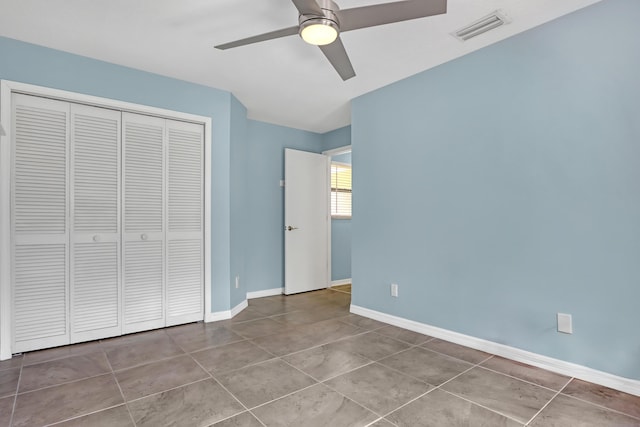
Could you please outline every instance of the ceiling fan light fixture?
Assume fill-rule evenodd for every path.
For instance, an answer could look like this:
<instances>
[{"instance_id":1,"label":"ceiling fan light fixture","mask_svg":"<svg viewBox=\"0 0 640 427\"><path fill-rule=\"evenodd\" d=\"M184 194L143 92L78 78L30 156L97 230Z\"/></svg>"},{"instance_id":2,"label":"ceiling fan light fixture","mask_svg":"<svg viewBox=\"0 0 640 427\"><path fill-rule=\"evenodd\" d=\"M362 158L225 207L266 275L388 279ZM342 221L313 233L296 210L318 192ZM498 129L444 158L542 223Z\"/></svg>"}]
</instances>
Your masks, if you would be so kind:
<instances>
[{"instance_id":1,"label":"ceiling fan light fixture","mask_svg":"<svg viewBox=\"0 0 640 427\"><path fill-rule=\"evenodd\" d=\"M299 34L304 41L310 44L320 46L331 44L335 41L339 33L339 29L337 23L332 20L324 18L313 18L305 21L300 24Z\"/></svg>"}]
</instances>

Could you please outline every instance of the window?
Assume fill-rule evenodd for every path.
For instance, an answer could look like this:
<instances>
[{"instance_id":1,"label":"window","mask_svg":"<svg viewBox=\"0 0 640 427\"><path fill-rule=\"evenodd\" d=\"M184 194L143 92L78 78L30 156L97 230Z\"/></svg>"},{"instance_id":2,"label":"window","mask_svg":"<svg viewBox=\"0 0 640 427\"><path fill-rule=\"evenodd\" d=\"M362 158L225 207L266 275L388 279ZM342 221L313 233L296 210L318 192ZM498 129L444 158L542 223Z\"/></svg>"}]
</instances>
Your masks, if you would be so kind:
<instances>
[{"instance_id":1,"label":"window","mask_svg":"<svg viewBox=\"0 0 640 427\"><path fill-rule=\"evenodd\" d=\"M331 214L333 218L351 218L352 212L352 170L351 165L337 162L331 162Z\"/></svg>"}]
</instances>

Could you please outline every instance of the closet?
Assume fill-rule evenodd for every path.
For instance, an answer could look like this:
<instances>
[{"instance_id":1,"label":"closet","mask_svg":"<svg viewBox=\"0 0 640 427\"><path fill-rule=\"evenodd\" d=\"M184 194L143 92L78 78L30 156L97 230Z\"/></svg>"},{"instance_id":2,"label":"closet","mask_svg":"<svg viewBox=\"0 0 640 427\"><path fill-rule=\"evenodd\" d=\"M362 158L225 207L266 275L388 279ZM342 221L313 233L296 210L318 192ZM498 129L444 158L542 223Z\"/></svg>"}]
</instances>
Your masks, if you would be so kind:
<instances>
[{"instance_id":1,"label":"closet","mask_svg":"<svg viewBox=\"0 0 640 427\"><path fill-rule=\"evenodd\" d=\"M14 93L12 99L11 233L13 353L102 338L201 320L204 312L203 239L203 172L204 128L199 124Z\"/></svg>"}]
</instances>

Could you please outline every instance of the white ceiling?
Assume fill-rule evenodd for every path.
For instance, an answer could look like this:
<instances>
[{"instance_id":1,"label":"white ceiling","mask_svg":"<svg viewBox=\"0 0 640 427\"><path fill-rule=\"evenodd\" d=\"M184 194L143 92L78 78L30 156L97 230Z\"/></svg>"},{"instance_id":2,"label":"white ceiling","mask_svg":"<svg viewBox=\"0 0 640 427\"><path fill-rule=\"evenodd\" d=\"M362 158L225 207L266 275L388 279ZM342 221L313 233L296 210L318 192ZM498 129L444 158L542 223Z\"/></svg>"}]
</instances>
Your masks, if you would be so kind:
<instances>
[{"instance_id":1,"label":"white ceiling","mask_svg":"<svg viewBox=\"0 0 640 427\"><path fill-rule=\"evenodd\" d=\"M214 45L297 24L297 10L289 0L0 0L0 35L232 92L247 108L249 118L321 133L350 124L350 99L453 59L593 3L600 0L448 0L448 14L348 32L341 36L357 75L344 83L318 48L304 43L297 35L224 51L213 49ZM511 23L464 43L449 34L499 8L512 19ZM342 9L387 2L383 0L336 0Z\"/></svg>"}]
</instances>

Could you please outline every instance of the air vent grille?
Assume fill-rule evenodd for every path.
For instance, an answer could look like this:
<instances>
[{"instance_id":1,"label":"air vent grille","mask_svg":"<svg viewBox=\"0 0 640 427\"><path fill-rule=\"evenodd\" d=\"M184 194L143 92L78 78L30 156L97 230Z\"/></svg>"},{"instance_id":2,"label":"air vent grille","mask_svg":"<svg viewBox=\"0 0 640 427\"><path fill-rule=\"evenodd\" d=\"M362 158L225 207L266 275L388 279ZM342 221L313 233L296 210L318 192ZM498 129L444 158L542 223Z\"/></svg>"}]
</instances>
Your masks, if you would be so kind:
<instances>
[{"instance_id":1,"label":"air vent grille","mask_svg":"<svg viewBox=\"0 0 640 427\"><path fill-rule=\"evenodd\" d=\"M511 20L500 11L496 10L490 14L452 33L452 35L462 41L466 41L481 34L501 26L509 23Z\"/></svg>"}]
</instances>

